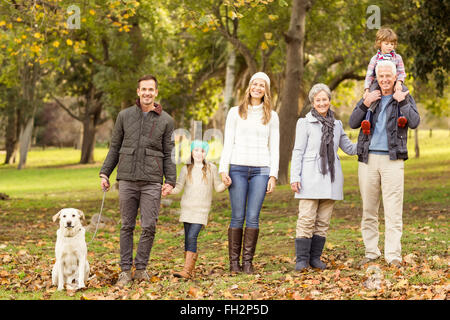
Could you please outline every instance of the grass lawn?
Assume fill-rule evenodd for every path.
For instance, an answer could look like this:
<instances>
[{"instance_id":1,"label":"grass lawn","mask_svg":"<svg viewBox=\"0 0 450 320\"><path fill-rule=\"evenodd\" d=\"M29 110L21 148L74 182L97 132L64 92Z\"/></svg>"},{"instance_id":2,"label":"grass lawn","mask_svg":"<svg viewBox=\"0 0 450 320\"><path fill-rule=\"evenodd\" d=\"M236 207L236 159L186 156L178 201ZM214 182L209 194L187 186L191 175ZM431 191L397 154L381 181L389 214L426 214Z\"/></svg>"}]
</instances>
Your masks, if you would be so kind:
<instances>
[{"instance_id":1,"label":"grass lawn","mask_svg":"<svg viewBox=\"0 0 450 320\"><path fill-rule=\"evenodd\" d=\"M383 281L380 289L370 290L363 285L370 275L355 266L363 257L364 251L360 230L361 204L358 183L356 158L340 154L345 178L344 194L345 200L337 202L331 223L323 258L330 268L323 271L312 270L302 273L294 272L294 242L298 203L287 185L278 186L274 193L266 197L261 213L260 236L254 261L256 271L254 275L231 275L228 271L228 253L227 230L230 219L230 207L228 193L215 194L208 224L200 233L198 247L199 256L195 279L189 281L179 280L171 275L172 270L183 268L184 235L178 217L180 195L168 197L174 200L170 206L161 208L156 235L148 269L152 277L149 283L134 284L128 288L118 289L113 286L118 276L120 215L118 209L118 192L112 189L107 195L103 214L118 223L99 230L94 241L88 246L91 277L85 290L57 292L51 284L51 269L54 262L54 248L58 224L52 222L51 217L63 207L73 207L83 210L89 224L90 218L100 210L102 195L99 186L98 172L108 150L99 148L95 153L96 164L78 166L79 151L68 149L30 150L27 167L20 171L11 166L0 166L0 192L8 194L12 199L0 202L0 299L358 299L445 299L450 288L448 247L450 172L450 139L449 131L433 131L433 138L428 138L428 131L420 131L421 157L414 158L413 136L409 140L410 159L405 163L404 231L402 241L403 264L401 268L389 267L382 258L373 264L380 268ZM380 211L380 248L383 253L384 239L384 225L382 205ZM138 222L135 243L139 240L140 227ZM86 241L91 239L92 233L87 232ZM1 163L5 155L0 153Z\"/></svg>"}]
</instances>

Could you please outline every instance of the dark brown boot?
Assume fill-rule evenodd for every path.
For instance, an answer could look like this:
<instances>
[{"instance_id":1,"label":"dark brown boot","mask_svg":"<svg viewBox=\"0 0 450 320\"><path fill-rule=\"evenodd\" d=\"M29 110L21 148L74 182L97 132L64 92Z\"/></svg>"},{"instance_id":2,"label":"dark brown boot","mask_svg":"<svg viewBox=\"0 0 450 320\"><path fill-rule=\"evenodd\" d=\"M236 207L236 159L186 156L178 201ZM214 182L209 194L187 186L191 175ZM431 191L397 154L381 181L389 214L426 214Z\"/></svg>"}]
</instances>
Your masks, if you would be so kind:
<instances>
[{"instance_id":1,"label":"dark brown boot","mask_svg":"<svg viewBox=\"0 0 450 320\"><path fill-rule=\"evenodd\" d=\"M253 258L255 251L258 238L259 230L260 229L252 228L245 228L244 237L243 252L242 256L243 256L242 266L243 268L243 272L244 272L248 274L252 274L254 271L253 265L252 264Z\"/></svg>"},{"instance_id":2,"label":"dark brown boot","mask_svg":"<svg viewBox=\"0 0 450 320\"><path fill-rule=\"evenodd\" d=\"M242 272L242 268L239 263L241 251L242 243L242 239L243 229L241 228L229 228L228 231L229 256L230 266L230 271L233 272Z\"/></svg>"}]
</instances>

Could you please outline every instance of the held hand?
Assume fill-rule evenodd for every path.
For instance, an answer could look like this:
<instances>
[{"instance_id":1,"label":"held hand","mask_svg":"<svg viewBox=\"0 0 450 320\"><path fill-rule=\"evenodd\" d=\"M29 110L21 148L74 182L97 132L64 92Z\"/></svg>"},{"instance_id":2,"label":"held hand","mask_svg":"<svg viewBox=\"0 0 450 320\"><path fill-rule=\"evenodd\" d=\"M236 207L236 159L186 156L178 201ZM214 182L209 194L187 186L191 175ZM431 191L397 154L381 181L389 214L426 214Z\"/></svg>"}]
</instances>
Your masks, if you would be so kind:
<instances>
[{"instance_id":1,"label":"held hand","mask_svg":"<svg viewBox=\"0 0 450 320\"><path fill-rule=\"evenodd\" d=\"M104 178L102 178L101 181L101 187L103 191L109 191L110 187L110 184L108 179Z\"/></svg>"},{"instance_id":2,"label":"held hand","mask_svg":"<svg viewBox=\"0 0 450 320\"><path fill-rule=\"evenodd\" d=\"M173 186L169 184L164 184L162 188L162 196L164 197L168 195L170 195L171 191L173 190Z\"/></svg>"},{"instance_id":3,"label":"held hand","mask_svg":"<svg viewBox=\"0 0 450 320\"><path fill-rule=\"evenodd\" d=\"M380 99L381 99L381 91L379 90L375 90L371 92L369 92L366 96L366 97L363 102L366 107L370 107L371 104L376 101Z\"/></svg>"},{"instance_id":4,"label":"held hand","mask_svg":"<svg viewBox=\"0 0 450 320\"><path fill-rule=\"evenodd\" d=\"M300 182L295 182L291 184L291 190L297 193L299 193L301 188L301 186Z\"/></svg>"},{"instance_id":5,"label":"held hand","mask_svg":"<svg viewBox=\"0 0 450 320\"><path fill-rule=\"evenodd\" d=\"M232 184L232 181L229 175L223 172L220 173L222 182L228 187L229 186Z\"/></svg>"},{"instance_id":6,"label":"held hand","mask_svg":"<svg viewBox=\"0 0 450 320\"><path fill-rule=\"evenodd\" d=\"M268 194L272 193L275 188L276 184L276 178L272 176L271 176L268 181L267 187L266 194Z\"/></svg>"},{"instance_id":7,"label":"held hand","mask_svg":"<svg viewBox=\"0 0 450 320\"><path fill-rule=\"evenodd\" d=\"M401 81L397 81L395 86L394 89L395 92L400 91L402 91L402 83Z\"/></svg>"},{"instance_id":8,"label":"held hand","mask_svg":"<svg viewBox=\"0 0 450 320\"><path fill-rule=\"evenodd\" d=\"M394 99L399 102L403 101L405 98L409 93L409 91L406 91L404 92L400 90L397 90L393 95L393 99Z\"/></svg>"}]
</instances>

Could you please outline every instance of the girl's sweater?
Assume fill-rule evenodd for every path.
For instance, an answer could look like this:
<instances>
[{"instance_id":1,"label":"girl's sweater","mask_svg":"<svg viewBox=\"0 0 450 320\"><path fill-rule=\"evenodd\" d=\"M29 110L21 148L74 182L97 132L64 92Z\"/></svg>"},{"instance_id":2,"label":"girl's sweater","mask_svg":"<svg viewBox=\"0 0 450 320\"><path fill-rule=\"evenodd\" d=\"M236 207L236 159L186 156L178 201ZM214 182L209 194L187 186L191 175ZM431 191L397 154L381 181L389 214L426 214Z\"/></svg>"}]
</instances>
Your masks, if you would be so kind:
<instances>
[{"instance_id":1,"label":"girl's sweater","mask_svg":"<svg viewBox=\"0 0 450 320\"><path fill-rule=\"evenodd\" d=\"M217 167L212 163L207 163L208 166L206 182L203 178L203 173L202 166L198 166L194 165L191 172L191 178L186 177L188 173L186 165L182 168L174 189L172 189L171 194L178 194L184 187L184 191L181 200L181 213L179 221L182 222L194 223L206 225L208 221L208 216L212 202L213 188L218 192L223 192L226 188L217 171Z\"/></svg>"},{"instance_id":2,"label":"girl's sweater","mask_svg":"<svg viewBox=\"0 0 450 320\"><path fill-rule=\"evenodd\" d=\"M263 117L263 106L261 105L248 107L247 119L243 119L239 116L238 107L234 107L229 110L226 121L224 145L219 166L219 172L223 172L228 173L230 164L261 167L265 166L270 167L270 175L278 179L279 159L279 118L275 111L271 111L271 118L268 124L263 125L262 121Z\"/></svg>"}]
</instances>

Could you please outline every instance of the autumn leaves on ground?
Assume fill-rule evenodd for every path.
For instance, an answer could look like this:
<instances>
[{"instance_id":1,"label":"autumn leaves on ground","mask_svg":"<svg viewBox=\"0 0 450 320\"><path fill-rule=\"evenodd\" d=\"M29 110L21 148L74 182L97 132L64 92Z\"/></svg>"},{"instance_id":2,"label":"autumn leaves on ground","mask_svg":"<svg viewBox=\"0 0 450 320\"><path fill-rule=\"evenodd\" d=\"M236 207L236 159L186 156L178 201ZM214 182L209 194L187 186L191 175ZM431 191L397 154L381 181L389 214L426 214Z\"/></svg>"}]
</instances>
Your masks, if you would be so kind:
<instances>
[{"instance_id":1,"label":"autumn leaves on ground","mask_svg":"<svg viewBox=\"0 0 450 320\"><path fill-rule=\"evenodd\" d=\"M91 274L84 290L59 292L51 284L51 269L54 262L54 247L58 225L50 220L52 216L63 207L73 207L83 210L87 217L85 225L89 225L92 216L99 211L102 197L96 174L99 165L88 167L57 163L43 163L42 156L33 164L33 150L30 154L29 169L18 171L11 167L0 167L0 191L10 195L10 200L0 200L0 299L246 299L447 299L449 288L448 228L449 224L450 156L448 131L443 131L439 139L429 139L423 132L421 158L414 160L414 151L410 151L410 157L405 166L404 232L402 240L403 262L401 268L389 267L383 258L360 269L356 265L365 255L360 231L361 205L357 179L357 163L354 157L341 156L345 177L344 201L338 202L332 220L323 257L329 268L323 271L312 270L302 273L295 272L294 242L298 203L287 186L278 186L275 192L266 198L261 214L261 230L255 258L256 273L252 275L231 275L228 270L228 251L227 232L230 216L228 193L216 194L213 202L209 225L200 232L198 248L199 256L194 280L186 281L171 276L172 270L182 268L184 236L178 217L180 195L168 197L173 202L162 207L148 269L152 281L120 289L113 286L118 277L120 216L118 210L118 194L115 189L107 194L103 215L111 220L100 228L94 240L88 246ZM384 244L384 226L382 205L380 211L380 250ZM92 239L93 229L85 235L87 243ZM139 222L135 239L137 243L140 232Z\"/></svg>"}]
</instances>

